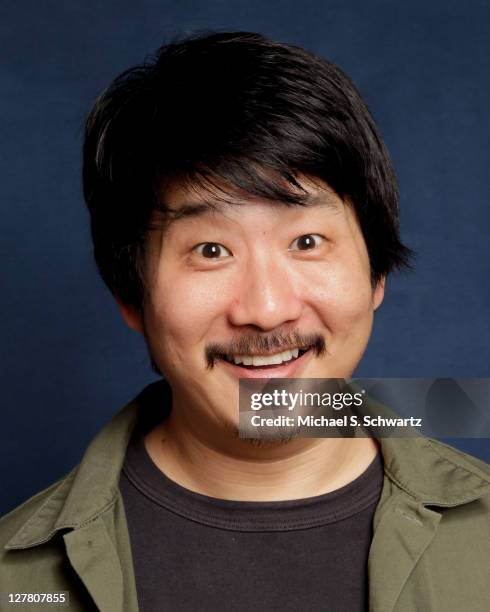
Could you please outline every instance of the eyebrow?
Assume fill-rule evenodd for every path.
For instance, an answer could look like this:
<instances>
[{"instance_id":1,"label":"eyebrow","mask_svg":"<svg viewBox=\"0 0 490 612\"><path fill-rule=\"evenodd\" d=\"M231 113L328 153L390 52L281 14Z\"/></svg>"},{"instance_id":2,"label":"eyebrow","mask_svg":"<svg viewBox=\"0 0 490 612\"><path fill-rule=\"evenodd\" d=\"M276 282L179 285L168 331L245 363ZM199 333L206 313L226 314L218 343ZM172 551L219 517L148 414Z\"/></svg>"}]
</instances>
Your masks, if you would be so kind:
<instances>
[{"instance_id":1,"label":"eyebrow","mask_svg":"<svg viewBox=\"0 0 490 612\"><path fill-rule=\"evenodd\" d=\"M218 211L219 205L209 202L202 201L204 202L193 202L185 203L177 209L173 209L169 207L164 207L164 212L168 217L168 223L171 223L183 218L195 217L203 215L210 212L214 212Z\"/></svg>"}]
</instances>

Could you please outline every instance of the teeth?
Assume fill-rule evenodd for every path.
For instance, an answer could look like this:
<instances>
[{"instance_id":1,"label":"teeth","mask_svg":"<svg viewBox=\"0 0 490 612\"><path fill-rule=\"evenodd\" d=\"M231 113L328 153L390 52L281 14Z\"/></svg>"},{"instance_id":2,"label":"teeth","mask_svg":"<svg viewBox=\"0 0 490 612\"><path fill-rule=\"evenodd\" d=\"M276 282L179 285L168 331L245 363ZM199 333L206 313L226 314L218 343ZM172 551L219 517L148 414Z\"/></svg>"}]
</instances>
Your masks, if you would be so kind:
<instances>
[{"instance_id":1,"label":"teeth","mask_svg":"<svg viewBox=\"0 0 490 612\"><path fill-rule=\"evenodd\" d=\"M232 359L235 364L251 365L256 366L277 365L298 357L299 351L298 347L291 350L286 350L280 353L266 356L248 355L235 355Z\"/></svg>"}]
</instances>

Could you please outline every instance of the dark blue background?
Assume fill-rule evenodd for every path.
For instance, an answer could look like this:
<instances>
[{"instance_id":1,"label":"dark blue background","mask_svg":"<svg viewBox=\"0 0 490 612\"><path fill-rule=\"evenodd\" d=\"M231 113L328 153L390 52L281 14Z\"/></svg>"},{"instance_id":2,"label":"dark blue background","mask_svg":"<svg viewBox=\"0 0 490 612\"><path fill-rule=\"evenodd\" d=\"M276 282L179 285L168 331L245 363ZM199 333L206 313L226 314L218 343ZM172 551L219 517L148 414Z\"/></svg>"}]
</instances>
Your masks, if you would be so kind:
<instances>
[{"instance_id":1,"label":"dark blue background","mask_svg":"<svg viewBox=\"0 0 490 612\"><path fill-rule=\"evenodd\" d=\"M449 1L413 2L335 0L190 2L186 0L78 2L65 0L51 3L21 2L3 4L1 23L0 169L2 284L2 365L1 490L0 515L69 470L79 459L87 443L107 419L153 378L142 339L123 326L114 302L95 272L86 213L80 192L82 118L98 94L119 71L139 61L170 37L203 28L248 29L308 48L339 64L357 82L389 146L400 181L403 239L419 253L416 274L390 277L384 304L378 312L372 342L357 373L363 376L489 377L490 246L487 238L490 216L488 201L490 4L483 1ZM490 461L490 440L460 440L453 443Z\"/></svg>"}]
</instances>

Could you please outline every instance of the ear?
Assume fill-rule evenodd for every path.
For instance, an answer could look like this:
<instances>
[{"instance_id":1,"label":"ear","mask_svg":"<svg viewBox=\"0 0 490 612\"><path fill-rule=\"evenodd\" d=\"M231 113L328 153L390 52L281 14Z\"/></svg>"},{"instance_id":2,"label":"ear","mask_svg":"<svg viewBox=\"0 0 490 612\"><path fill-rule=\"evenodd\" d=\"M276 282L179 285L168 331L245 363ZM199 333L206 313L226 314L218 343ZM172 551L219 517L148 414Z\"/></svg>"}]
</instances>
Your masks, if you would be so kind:
<instances>
[{"instance_id":1,"label":"ear","mask_svg":"<svg viewBox=\"0 0 490 612\"><path fill-rule=\"evenodd\" d=\"M117 296L116 301L121 314L125 322L128 326L136 332L143 333L143 324L141 315L139 311L135 306L123 303Z\"/></svg>"},{"instance_id":2,"label":"ear","mask_svg":"<svg viewBox=\"0 0 490 612\"><path fill-rule=\"evenodd\" d=\"M378 282L373 292L373 309L376 310L381 304L384 298L385 286L386 280L386 276L383 276Z\"/></svg>"}]
</instances>

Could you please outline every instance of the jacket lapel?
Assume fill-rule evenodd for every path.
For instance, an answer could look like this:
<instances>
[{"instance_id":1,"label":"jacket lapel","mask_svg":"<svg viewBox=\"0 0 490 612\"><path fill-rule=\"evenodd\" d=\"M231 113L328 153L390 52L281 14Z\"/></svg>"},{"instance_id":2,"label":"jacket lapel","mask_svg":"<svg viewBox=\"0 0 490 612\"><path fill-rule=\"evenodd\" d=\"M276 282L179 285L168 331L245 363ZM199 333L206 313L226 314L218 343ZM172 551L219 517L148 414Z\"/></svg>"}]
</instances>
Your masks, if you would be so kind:
<instances>
[{"instance_id":1,"label":"jacket lapel","mask_svg":"<svg viewBox=\"0 0 490 612\"><path fill-rule=\"evenodd\" d=\"M388 499L381 509L382 515L375 530L371 546L368 564L370 612L392 612L403 588L415 566L435 535L441 515L412 500L403 494L395 494Z\"/></svg>"},{"instance_id":2,"label":"jacket lapel","mask_svg":"<svg viewBox=\"0 0 490 612\"><path fill-rule=\"evenodd\" d=\"M104 525L103 519L99 518L86 526L72 531L63 536L69 561L90 594L100 612L123 612L123 580L120 563L117 553Z\"/></svg>"}]
</instances>

